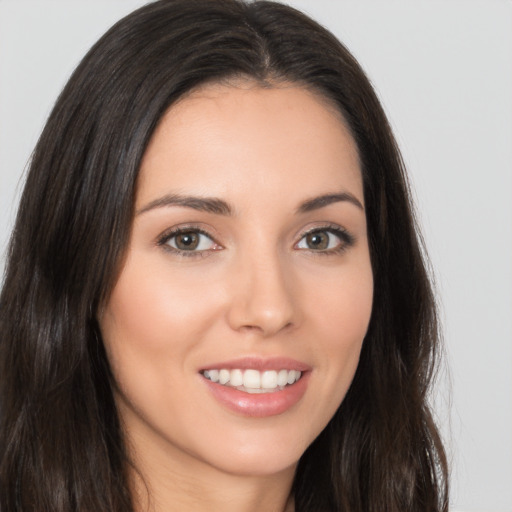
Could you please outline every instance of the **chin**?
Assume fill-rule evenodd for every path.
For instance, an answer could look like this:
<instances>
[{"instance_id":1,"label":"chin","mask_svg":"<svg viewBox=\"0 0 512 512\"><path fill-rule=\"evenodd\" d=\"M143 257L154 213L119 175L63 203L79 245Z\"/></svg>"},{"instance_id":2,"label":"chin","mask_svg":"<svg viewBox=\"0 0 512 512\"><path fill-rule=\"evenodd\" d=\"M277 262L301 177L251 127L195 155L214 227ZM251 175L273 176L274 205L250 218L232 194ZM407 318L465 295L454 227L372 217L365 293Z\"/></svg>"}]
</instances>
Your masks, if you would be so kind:
<instances>
[{"instance_id":1,"label":"chin","mask_svg":"<svg viewBox=\"0 0 512 512\"><path fill-rule=\"evenodd\" d=\"M269 450L264 453L255 453L241 454L228 461L223 461L225 462L217 467L227 474L245 477L270 477L277 474L290 471L294 471L302 453L296 454L276 454L274 450Z\"/></svg>"},{"instance_id":2,"label":"chin","mask_svg":"<svg viewBox=\"0 0 512 512\"><path fill-rule=\"evenodd\" d=\"M294 471L299 460L310 443L303 439L291 439L288 432L283 436L275 432L257 435L257 433L251 432L248 439L236 439L236 436L232 436L229 446L219 442L215 449L214 453L210 453L210 464L216 466L224 472L232 475L262 477L269 476L288 471Z\"/></svg>"}]
</instances>

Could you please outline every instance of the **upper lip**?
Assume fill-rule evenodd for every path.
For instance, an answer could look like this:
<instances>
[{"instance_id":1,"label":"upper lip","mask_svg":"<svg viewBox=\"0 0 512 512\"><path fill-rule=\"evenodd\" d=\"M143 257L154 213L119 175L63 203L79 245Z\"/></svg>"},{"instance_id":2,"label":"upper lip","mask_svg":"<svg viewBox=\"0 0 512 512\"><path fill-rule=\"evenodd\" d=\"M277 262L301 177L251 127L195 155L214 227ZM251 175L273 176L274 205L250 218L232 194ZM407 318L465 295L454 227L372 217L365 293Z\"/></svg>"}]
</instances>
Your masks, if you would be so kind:
<instances>
[{"instance_id":1,"label":"upper lip","mask_svg":"<svg viewBox=\"0 0 512 512\"><path fill-rule=\"evenodd\" d=\"M215 369L238 369L242 370L249 369L253 369L261 371L272 370L280 370L284 369L289 370L297 370L303 372L311 370L311 366L304 363L288 357L262 357L248 356L225 361L216 362L201 367L200 371Z\"/></svg>"}]
</instances>

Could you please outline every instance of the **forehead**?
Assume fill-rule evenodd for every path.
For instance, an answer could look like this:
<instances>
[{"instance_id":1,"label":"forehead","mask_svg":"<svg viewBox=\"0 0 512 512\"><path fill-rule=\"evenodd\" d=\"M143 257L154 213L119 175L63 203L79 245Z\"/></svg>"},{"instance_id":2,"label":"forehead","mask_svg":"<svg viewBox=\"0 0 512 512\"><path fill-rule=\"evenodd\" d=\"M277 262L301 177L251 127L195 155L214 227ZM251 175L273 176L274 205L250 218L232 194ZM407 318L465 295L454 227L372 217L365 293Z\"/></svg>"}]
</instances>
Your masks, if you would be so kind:
<instances>
[{"instance_id":1,"label":"forehead","mask_svg":"<svg viewBox=\"0 0 512 512\"><path fill-rule=\"evenodd\" d=\"M311 188L310 195L334 189L353 188L352 192L361 192L361 175L356 145L338 110L323 97L295 84L282 84L276 87L264 88L253 83L241 83L234 85L212 84L194 91L169 108L155 131L142 161L137 198L138 205L163 192L191 192L207 195L223 195L240 187L270 194L304 186Z\"/></svg>"}]
</instances>

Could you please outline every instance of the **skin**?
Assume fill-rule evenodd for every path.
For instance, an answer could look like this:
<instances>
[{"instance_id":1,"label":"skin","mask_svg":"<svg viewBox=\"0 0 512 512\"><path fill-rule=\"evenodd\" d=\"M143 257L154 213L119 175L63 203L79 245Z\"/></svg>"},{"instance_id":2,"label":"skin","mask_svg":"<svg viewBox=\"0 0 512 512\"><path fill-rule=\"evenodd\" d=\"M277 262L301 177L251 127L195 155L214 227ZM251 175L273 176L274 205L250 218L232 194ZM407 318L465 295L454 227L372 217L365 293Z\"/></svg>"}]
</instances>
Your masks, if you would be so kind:
<instances>
[{"instance_id":1,"label":"skin","mask_svg":"<svg viewBox=\"0 0 512 512\"><path fill-rule=\"evenodd\" d=\"M367 238L361 173L356 146L338 112L322 97L290 83L264 89L250 82L204 86L170 108L154 134L142 162L130 242L121 273L99 322L117 385L116 398L132 457L146 485L133 473L133 486L140 510L173 510L273 511L294 510L290 490L298 459L329 421L341 403L354 376L371 313L373 284ZM306 392L298 402L284 413L261 418L248 417L226 408L212 394L198 370L215 361L226 361L245 356L290 357L311 366ZM174 194L221 199L230 205L231 214L202 211L183 205L157 204L162 197ZM176 237L162 243L162 235L179 226L205 230L199 250L176 253ZM298 211L299 205L318 195L348 193L354 200L339 200L305 211ZM308 243L304 233L318 229L329 247L322 250ZM325 230L338 225L351 235L351 242Z\"/></svg>"}]
</instances>

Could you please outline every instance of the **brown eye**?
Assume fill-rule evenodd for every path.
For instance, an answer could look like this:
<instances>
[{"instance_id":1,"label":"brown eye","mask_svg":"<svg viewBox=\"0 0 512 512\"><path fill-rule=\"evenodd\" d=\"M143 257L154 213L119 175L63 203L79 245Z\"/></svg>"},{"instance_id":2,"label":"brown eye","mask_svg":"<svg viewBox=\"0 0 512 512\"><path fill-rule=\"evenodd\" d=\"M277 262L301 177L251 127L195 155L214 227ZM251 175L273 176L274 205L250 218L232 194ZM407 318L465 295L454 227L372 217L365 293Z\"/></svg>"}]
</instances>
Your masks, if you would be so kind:
<instances>
[{"instance_id":1,"label":"brown eye","mask_svg":"<svg viewBox=\"0 0 512 512\"><path fill-rule=\"evenodd\" d=\"M354 244L354 237L343 229L336 227L328 227L330 228L316 229L304 234L294 248L327 254L334 254L344 250Z\"/></svg>"},{"instance_id":2,"label":"brown eye","mask_svg":"<svg viewBox=\"0 0 512 512\"><path fill-rule=\"evenodd\" d=\"M213 239L205 233L197 230L185 230L176 232L172 235L165 238L161 243L166 245L178 252L187 252L191 253L195 252L197 253L205 251L214 250L218 249L219 247Z\"/></svg>"},{"instance_id":3,"label":"brown eye","mask_svg":"<svg viewBox=\"0 0 512 512\"><path fill-rule=\"evenodd\" d=\"M185 232L179 234L175 236L175 245L177 249L182 250L194 250L198 248L200 238L198 233L192 232Z\"/></svg>"},{"instance_id":4,"label":"brown eye","mask_svg":"<svg viewBox=\"0 0 512 512\"><path fill-rule=\"evenodd\" d=\"M328 232L323 231L320 231L307 234L305 238L305 241L308 248L314 250L326 250L329 246L329 240L330 236Z\"/></svg>"}]
</instances>

